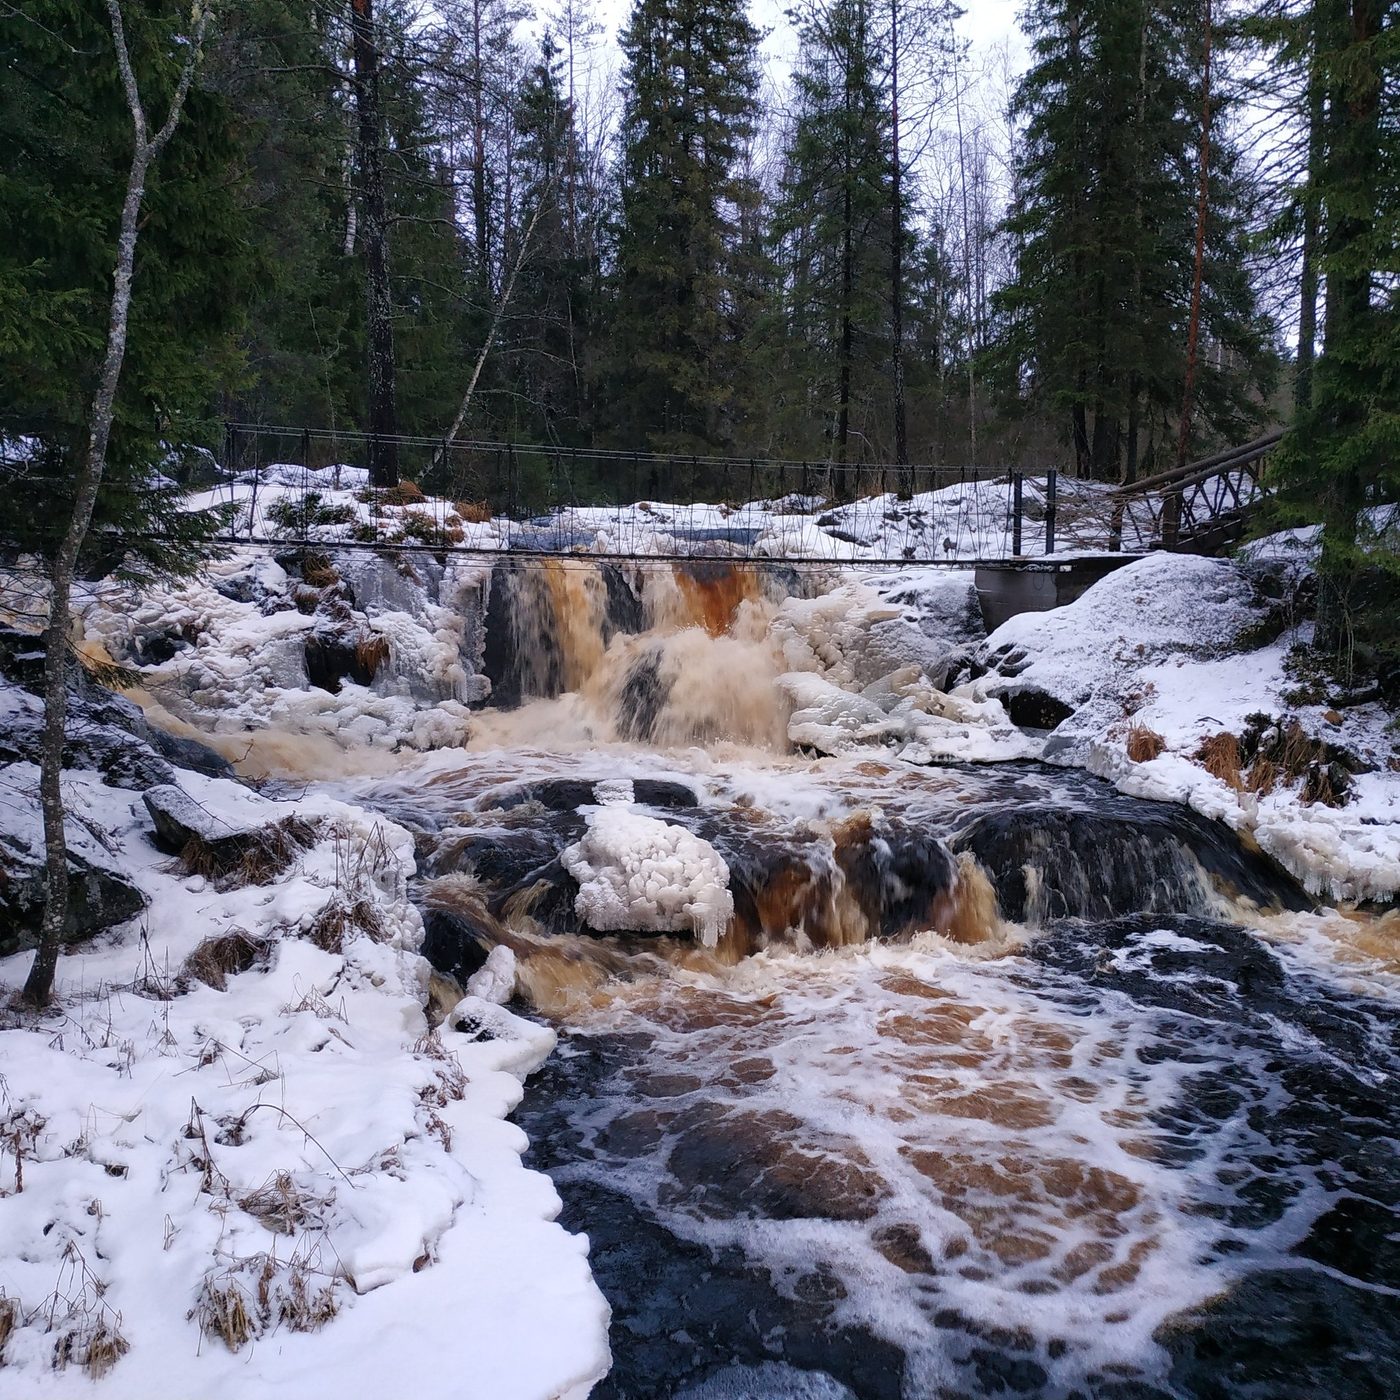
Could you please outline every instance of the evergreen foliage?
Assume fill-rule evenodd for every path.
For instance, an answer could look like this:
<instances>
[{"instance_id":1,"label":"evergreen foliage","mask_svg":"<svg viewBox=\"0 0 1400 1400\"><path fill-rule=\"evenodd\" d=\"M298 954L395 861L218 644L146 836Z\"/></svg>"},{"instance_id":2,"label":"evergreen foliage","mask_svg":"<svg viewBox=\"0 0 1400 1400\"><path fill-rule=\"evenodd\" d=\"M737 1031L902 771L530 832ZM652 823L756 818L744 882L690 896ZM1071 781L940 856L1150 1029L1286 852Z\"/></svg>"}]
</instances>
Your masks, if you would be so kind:
<instances>
[{"instance_id":1,"label":"evergreen foliage","mask_svg":"<svg viewBox=\"0 0 1400 1400\"><path fill-rule=\"evenodd\" d=\"M757 117L755 50L759 38L740 0L637 0L621 40L625 63L619 164L620 208L610 340L610 431L623 442L675 449L734 442L742 419L740 338L734 321L743 293L740 230L760 195L742 160Z\"/></svg>"},{"instance_id":2,"label":"evergreen foliage","mask_svg":"<svg viewBox=\"0 0 1400 1400\"><path fill-rule=\"evenodd\" d=\"M1200 118L1200 13L1190 0L1128 6L1113 0L1036 0L1025 15L1035 58L1015 97L1015 112L1025 124L1008 231L1018 249L1015 276L992 300L1003 325L988 365L1010 398L1048 412L1061 423L1079 471L1111 479L1164 469L1184 377ZM1236 439L1257 423L1274 366L1270 328L1257 309L1245 262L1238 153L1229 144L1227 120L1216 114L1201 331L1214 350L1200 376L1196 422L1207 437Z\"/></svg>"},{"instance_id":3,"label":"evergreen foliage","mask_svg":"<svg viewBox=\"0 0 1400 1400\"><path fill-rule=\"evenodd\" d=\"M74 472L87 443L88 420L105 344L112 266L133 135L101 0L45 0L0 26L0 126L7 138L0 148L0 519L8 543L51 557L71 514ZM216 431L210 416L218 391L241 373L235 342L253 270L241 181L236 117L222 95L198 85L189 95L183 121L148 183L124 370L105 474L84 559L89 567L112 567L103 534L118 526L131 537L130 572L188 568L217 521L182 511L177 487L161 473L168 445L210 440ZM169 101L182 57L182 9L166 0L144 0L128 8L125 26L138 79L153 107Z\"/></svg>"}]
</instances>

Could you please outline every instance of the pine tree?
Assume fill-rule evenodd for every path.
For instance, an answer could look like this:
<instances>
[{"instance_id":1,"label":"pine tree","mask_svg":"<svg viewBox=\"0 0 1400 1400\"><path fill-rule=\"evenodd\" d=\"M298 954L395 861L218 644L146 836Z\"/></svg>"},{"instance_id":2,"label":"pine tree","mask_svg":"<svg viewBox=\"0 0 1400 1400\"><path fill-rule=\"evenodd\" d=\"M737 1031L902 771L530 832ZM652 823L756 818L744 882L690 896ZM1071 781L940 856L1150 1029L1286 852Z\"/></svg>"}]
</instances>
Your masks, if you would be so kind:
<instances>
[{"instance_id":1,"label":"pine tree","mask_svg":"<svg viewBox=\"0 0 1400 1400\"><path fill-rule=\"evenodd\" d=\"M738 257L741 212L758 198L741 158L755 128L757 75L754 61L758 37L739 0L637 0L621 40L624 58L619 215L606 383L612 432L629 443L676 449L729 443L738 429L740 370L731 317L741 285Z\"/></svg>"}]
</instances>

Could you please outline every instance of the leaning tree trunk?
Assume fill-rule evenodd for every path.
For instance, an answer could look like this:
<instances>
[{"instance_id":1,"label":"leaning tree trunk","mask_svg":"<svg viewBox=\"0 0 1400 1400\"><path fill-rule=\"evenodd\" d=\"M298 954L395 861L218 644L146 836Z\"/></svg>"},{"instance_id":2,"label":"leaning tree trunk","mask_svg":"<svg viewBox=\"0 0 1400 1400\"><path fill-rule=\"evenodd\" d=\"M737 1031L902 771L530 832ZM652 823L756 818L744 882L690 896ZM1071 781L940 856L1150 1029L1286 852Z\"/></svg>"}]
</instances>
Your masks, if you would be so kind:
<instances>
[{"instance_id":1,"label":"leaning tree trunk","mask_svg":"<svg viewBox=\"0 0 1400 1400\"><path fill-rule=\"evenodd\" d=\"M372 0L352 0L351 11L358 132L358 149L366 275L370 442L369 479L372 487L389 487L398 483L396 374L388 245L388 224L382 153L382 125L379 80L380 59Z\"/></svg>"},{"instance_id":2,"label":"leaning tree trunk","mask_svg":"<svg viewBox=\"0 0 1400 1400\"><path fill-rule=\"evenodd\" d=\"M52 565L50 607L43 678L44 714L40 764L40 797L44 828L46 899L38 949L21 994L24 1001L38 1008L49 1003L58 955L69 912L68 858L61 781L67 710L67 667L71 621L71 594L78 558L90 526L105 467L127 339L135 256L148 171L176 128L201 52L209 14L196 0L189 46L165 125L151 138L127 47L119 0L106 0L118 65L133 124L133 149L121 214L106 346L91 415L88 442L77 481L72 514Z\"/></svg>"},{"instance_id":3,"label":"leaning tree trunk","mask_svg":"<svg viewBox=\"0 0 1400 1400\"><path fill-rule=\"evenodd\" d=\"M1324 143L1325 88L1319 68L1319 49L1321 45L1321 19L1315 15L1308 79L1308 177L1304 195L1299 272L1299 316L1294 397L1295 409L1301 413L1311 405L1317 333L1317 309L1319 290L1319 249L1320 223L1317 185L1321 174Z\"/></svg>"}]
</instances>

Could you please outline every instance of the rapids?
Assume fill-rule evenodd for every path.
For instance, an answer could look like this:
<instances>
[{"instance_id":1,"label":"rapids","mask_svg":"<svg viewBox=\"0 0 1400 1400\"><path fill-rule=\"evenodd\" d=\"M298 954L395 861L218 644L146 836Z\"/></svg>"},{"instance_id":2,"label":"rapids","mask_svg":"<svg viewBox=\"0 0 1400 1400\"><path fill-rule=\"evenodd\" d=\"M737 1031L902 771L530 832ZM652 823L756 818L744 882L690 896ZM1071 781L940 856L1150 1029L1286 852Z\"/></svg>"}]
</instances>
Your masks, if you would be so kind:
<instances>
[{"instance_id":1,"label":"rapids","mask_svg":"<svg viewBox=\"0 0 1400 1400\"><path fill-rule=\"evenodd\" d=\"M878 752L818 760L790 752L772 623L780 592L756 573L687 571L640 588L614 569L560 567L514 574L492 594L484 644L497 705L477 714L465 746L331 786L408 826L417 843L428 958L463 985L499 943L515 952L518 997L559 1031L561 1044L515 1115L564 1200L563 1223L590 1236L594 1273L613 1307L613 1371L596 1396L706 1400L908 1400L999 1395L1059 1397L1388 1396L1400 1385L1400 930L1394 921L1318 910L1293 879L1229 831L1180 807L1126 799L1091 777L1029 763L914 768ZM654 871L728 871L728 923L705 938L674 901L649 924L586 926L580 871L596 873L598 812L629 813L638 832L670 835L627 874L658 910L666 900Z\"/></svg>"}]
</instances>

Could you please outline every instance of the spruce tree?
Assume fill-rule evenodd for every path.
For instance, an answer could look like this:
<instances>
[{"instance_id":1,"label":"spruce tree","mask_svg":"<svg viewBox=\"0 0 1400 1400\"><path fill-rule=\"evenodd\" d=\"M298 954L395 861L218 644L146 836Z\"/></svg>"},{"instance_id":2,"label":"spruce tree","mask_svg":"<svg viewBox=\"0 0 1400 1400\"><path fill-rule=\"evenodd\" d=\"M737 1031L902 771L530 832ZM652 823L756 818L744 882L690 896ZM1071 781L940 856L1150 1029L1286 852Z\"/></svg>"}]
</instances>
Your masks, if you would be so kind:
<instances>
[{"instance_id":1,"label":"spruce tree","mask_svg":"<svg viewBox=\"0 0 1400 1400\"><path fill-rule=\"evenodd\" d=\"M49 560L56 554L73 509L81 461L87 449L93 393L103 359L118 227L131 154L132 128L102 0L43 0L0 27L0 124L7 136L0 148L0 434L8 464L0 473L0 536ZM133 575L191 567L217 520L186 511L166 460L170 448L222 441L217 425L218 395L241 372L236 339L251 277L249 225L241 191L237 117L223 96L197 81L185 103L181 123L147 177L131 309L110 440L80 570L123 566ZM183 50L171 40L189 16L172 0L140 0L123 11L136 78L151 107L159 110L174 88Z\"/></svg>"},{"instance_id":2,"label":"spruce tree","mask_svg":"<svg viewBox=\"0 0 1400 1400\"><path fill-rule=\"evenodd\" d=\"M803 451L818 451L837 463L875 456L887 457L897 449L889 430L894 404L891 382L890 220L892 164L888 98L879 69L883 53L866 0L832 0L807 12L800 31L801 47L793 82L796 112L788 143L772 229L779 269L788 351L783 398L805 421Z\"/></svg>"},{"instance_id":3,"label":"spruce tree","mask_svg":"<svg viewBox=\"0 0 1400 1400\"><path fill-rule=\"evenodd\" d=\"M752 207L758 195L741 157L753 134L757 108L755 54L759 38L740 0L637 0L621 39L624 61L618 224L607 379L611 431L627 444L679 449L726 444L734 438L741 413L738 344L730 320L742 282L739 260L741 210Z\"/></svg>"},{"instance_id":4,"label":"spruce tree","mask_svg":"<svg viewBox=\"0 0 1400 1400\"><path fill-rule=\"evenodd\" d=\"M1029 406L1060 422L1079 472L1110 478L1164 468L1183 397L1198 180L1201 16L1192 0L1126 6L1115 0L1037 0L1025 14L1035 58L1017 93L1013 110L1024 125L1017 161L1015 194L1007 227L1018 251L1014 278L993 298L1001 333L988 362L1009 402ZM1228 113L1217 111L1204 261L1200 333L1218 348L1217 363L1202 366L1196 391L1198 440L1236 437L1250 427L1273 368L1270 327L1258 312L1246 269L1239 204L1241 164L1229 138Z\"/></svg>"},{"instance_id":5,"label":"spruce tree","mask_svg":"<svg viewBox=\"0 0 1400 1400\"><path fill-rule=\"evenodd\" d=\"M1400 39L1395 5L1387 0L1316 0L1302 22L1312 31L1314 79L1322 87L1322 145L1310 165L1308 198L1317 202L1322 224L1321 270L1326 286L1322 353L1314 368L1310 399L1298 406L1293 428L1271 466L1281 519L1289 524L1322 520L1316 647L1348 676L1361 663L1394 665L1400 658L1400 525L1395 504L1400 498L1400 313L1393 282L1400 239L1400 156L1394 134L1400 111Z\"/></svg>"}]
</instances>

